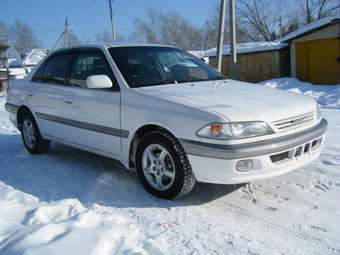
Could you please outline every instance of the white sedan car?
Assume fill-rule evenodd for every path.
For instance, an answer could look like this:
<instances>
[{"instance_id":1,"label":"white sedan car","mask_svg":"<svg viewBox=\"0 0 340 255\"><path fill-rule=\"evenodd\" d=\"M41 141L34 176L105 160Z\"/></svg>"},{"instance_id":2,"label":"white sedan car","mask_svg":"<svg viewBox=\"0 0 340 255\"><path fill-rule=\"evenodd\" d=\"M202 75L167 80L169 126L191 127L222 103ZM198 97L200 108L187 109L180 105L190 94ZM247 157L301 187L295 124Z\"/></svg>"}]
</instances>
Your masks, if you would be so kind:
<instances>
[{"instance_id":1,"label":"white sedan car","mask_svg":"<svg viewBox=\"0 0 340 255\"><path fill-rule=\"evenodd\" d=\"M327 121L321 118L321 114L316 102L308 97L252 84L228 79L198 59L184 51L173 47L153 45L119 46L90 45L63 49L50 53L39 66L23 80L14 81L9 87L6 106L10 118L21 132L24 145L28 151L34 154L45 152L49 149L49 141L55 141L115 159L123 163L127 169L133 169L137 172L141 182L147 191L159 197L169 199L177 198L190 192L197 181L224 184L243 183L265 178L277 176L302 166L318 157L322 147L327 126Z\"/></svg>"}]
</instances>

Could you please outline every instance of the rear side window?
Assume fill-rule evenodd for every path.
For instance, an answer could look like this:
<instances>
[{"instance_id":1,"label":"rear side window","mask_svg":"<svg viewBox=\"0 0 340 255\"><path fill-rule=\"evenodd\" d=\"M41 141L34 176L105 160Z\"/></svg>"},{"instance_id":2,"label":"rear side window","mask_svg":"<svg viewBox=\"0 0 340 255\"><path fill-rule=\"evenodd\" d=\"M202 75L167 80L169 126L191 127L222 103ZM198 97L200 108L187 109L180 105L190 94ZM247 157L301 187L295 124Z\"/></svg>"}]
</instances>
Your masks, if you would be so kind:
<instances>
[{"instance_id":1,"label":"rear side window","mask_svg":"<svg viewBox=\"0 0 340 255\"><path fill-rule=\"evenodd\" d=\"M61 55L56 55L52 56L43 63L38 69L35 73L32 79L32 81L52 84L59 84L63 85L66 84L66 80L67 70L71 54L59 54Z\"/></svg>"},{"instance_id":2,"label":"rear side window","mask_svg":"<svg viewBox=\"0 0 340 255\"><path fill-rule=\"evenodd\" d=\"M118 87L112 73L111 69L104 55L99 52L92 52L88 53L77 53L74 58L71 70L70 79L70 85L77 86L85 88L87 87L86 82L87 78L92 75L107 75L112 81L114 87Z\"/></svg>"},{"instance_id":3,"label":"rear side window","mask_svg":"<svg viewBox=\"0 0 340 255\"><path fill-rule=\"evenodd\" d=\"M44 62L43 64L39 66L38 70L37 70L32 78L32 81L38 82L42 82L44 76L44 72L45 64Z\"/></svg>"}]
</instances>

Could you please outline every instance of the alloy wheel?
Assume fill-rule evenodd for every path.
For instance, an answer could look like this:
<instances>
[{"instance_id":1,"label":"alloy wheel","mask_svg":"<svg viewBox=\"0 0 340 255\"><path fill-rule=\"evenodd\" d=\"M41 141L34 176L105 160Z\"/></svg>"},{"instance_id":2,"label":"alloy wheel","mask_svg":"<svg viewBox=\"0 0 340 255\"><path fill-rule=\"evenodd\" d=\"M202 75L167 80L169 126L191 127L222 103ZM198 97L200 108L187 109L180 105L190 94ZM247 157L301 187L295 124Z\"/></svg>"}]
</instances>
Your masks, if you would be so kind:
<instances>
[{"instance_id":1,"label":"alloy wheel","mask_svg":"<svg viewBox=\"0 0 340 255\"><path fill-rule=\"evenodd\" d=\"M160 191L163 191L169 188L173 183L175 179L175 165L173 160L170 154L166 148L161 145L157 144L151 144L146 147L143 153L142 162L142 166L144 175L149 184L154 188Z\"/></svg>"}]
</instances>

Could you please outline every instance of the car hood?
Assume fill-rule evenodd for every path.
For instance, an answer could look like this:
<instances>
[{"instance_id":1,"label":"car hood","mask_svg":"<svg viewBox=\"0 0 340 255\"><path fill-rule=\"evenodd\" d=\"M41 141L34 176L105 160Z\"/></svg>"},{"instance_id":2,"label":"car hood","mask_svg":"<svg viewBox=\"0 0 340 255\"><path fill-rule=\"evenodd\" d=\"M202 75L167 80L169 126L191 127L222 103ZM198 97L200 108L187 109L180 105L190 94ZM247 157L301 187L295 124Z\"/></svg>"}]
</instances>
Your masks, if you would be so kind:
<instances>
[{"instance_id":1,"label":"car hood","mask_svg":"<svg viewBox=\"0 0 340 255\"><path fill-rule=\"evenodd\" d=\"M170 101L196 107L223 115L230 121L255 121L257 120L269 122L268 123L316 111L316 102L312 99L302 95L281 90L263 87L264 86L249 83L231 80L224 80L220 81L214 81L190 83L174 84L156 86L139 88L138 90L142 91L150 95Z\"/></svg>"}]
</instances>

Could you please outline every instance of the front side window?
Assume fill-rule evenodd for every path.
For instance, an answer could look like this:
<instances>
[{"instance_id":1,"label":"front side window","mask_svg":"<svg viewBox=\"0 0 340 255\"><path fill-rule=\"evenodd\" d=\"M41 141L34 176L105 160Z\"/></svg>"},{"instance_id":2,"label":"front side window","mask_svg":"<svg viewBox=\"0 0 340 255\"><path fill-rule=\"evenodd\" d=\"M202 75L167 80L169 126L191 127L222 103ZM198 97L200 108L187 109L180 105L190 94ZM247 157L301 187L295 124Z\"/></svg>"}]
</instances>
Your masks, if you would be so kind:
<instances>
[{"instance_id":1,"label":"front side window","mask_svg":"<svg viewBox=\"0 0 340 255\"><path fill-rule=\"evenodd\" d=\"M67 67L70 56L69 54L65 54L61 55L56 55L49 58L46 63L43 69L44 71L42 82L44 83L57 84L66 84L66 81Z\"/></svg>"},{"instance_id":2,"label":"front side window","mask_svg":"<svg viewBox=\"0 0 340 255\"><path fill-rule=\"evenodd\" d=\"M126 81L131 88L173 83L195 82L213 80L225 79L225 77L198 59L183 50L169 47L159 47L141 46L139 47L114 47L109 50L111 55Z\"/></svg>"},{"instance_id":3,"label":"front side window","mask_svg":"<svg viewBox=\"0 0 340 255\"><path fill-rule=\"evenodd\" d=\"M77 86L85 88L87 87L86 82L87 78L92 75L107 75L113 81L111 70L104 55L100 53L79 53L76 54L72 65L70 77L70 85ZM114 86L116 84L113 82Z\"/></svg>"}]
</instances>

